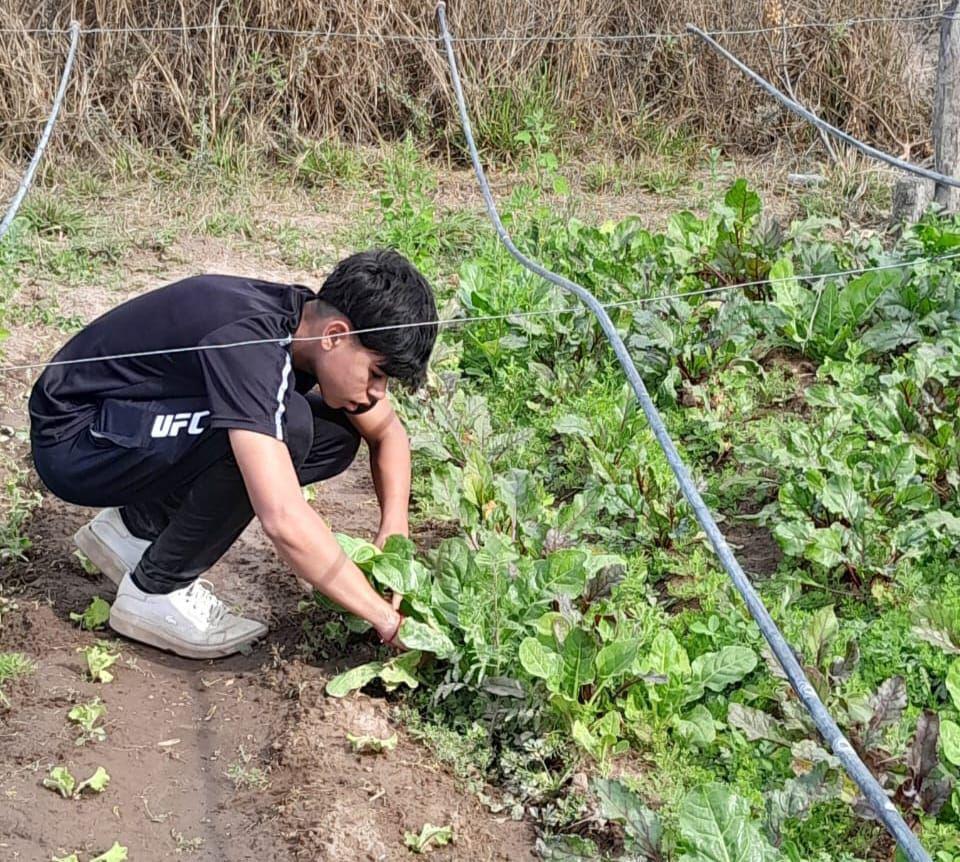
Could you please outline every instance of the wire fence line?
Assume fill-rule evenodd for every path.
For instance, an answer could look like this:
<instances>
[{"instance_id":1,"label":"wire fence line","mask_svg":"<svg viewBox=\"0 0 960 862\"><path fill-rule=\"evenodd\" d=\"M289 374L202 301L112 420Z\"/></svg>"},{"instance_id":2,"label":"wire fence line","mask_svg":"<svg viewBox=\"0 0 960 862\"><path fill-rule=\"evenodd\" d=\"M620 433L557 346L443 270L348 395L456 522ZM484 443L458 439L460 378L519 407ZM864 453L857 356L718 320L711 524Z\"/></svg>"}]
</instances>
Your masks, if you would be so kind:
<instances>
[{"instance_id":1,"label":"wire fence line","mask_svg":"<svg viewBox=\"0 0 960 862\"><path fill-rule=\"evenodd\" d=\"M212 21L204 24L184 25L149 25L134 27L81 27L80 35L167 33L192 33L219 30L310 38L365 40L384 42L438 43L440 36L318 29L299 29L258 26L239 23L220 23ZM544 34L480 34L451 37L452 43L501 42L574 42L578 41L617 42L687 39L692 35L688 31L612 34L604 33ZM905 16L874 16L826 21L786 22L779 26L743 28L724 28L705 31L712 36L743 36L809 29L832 29L881 23L919 23L942 18L942 12ZM0 34L21 35L63 35L70 32L69 28L37 27L24 28L0 27Z\"/></svg>"},{"instance_id":2,"label":"wire fence line","mask_svg":"<svg viewBox=\"0 0 960 862\"><path fill-rule=\"evenodd\" d=\"M761 279L711 287L699 290L681 291L600 304L605 309L617 309L719 294L756 287L766 287L794 281L822 280L861 275L868 273L912 268L916 266L960 259L960 250L931 257L922 257L871 266L820 273L797 274L790 276ZM293 338L255 339L212 345L191 345L62 360L0 366L1 374L54 367L67 366L145 357L238 348L266 344L287 344L291 342L310 342L327 340L343 336L306 336ZM352 330L342 335L360 335L414 328L433 327L467 326L481 323L556 316L577 311L577 305L546 309L526 310L519 309L500 314L441 319Z\"/></svg>"}]
</instances>

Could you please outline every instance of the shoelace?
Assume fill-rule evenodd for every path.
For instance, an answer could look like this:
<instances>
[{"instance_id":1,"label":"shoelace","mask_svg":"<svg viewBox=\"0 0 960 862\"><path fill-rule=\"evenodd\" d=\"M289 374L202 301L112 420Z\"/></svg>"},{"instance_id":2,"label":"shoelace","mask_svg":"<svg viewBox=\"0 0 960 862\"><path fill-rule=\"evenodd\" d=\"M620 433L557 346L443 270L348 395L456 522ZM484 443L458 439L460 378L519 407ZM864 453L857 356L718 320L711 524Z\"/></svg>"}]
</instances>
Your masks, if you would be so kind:
<instances>
[{"instance_id":1,"label":"shoelace","mask_svg":"<svg viewBox=\"0 0 960 862\"><path fill-rule=\"evenodd\" d=\"M184 598L189 607L205 620L208 626L214 626L228 613L228 607L216 597L212 590L213 584L205 579L198 579L184 592Z\"/></svg>"}]
</instances>

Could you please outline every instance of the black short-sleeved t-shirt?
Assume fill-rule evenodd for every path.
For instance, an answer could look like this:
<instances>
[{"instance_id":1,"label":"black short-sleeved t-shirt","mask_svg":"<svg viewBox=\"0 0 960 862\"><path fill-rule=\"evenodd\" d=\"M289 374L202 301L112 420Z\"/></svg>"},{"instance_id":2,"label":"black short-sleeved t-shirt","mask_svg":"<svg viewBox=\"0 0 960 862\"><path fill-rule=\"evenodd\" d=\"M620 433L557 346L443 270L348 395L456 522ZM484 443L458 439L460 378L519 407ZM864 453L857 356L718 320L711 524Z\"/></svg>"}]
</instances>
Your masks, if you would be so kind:
<instances>
[{"instance_id":1,"label":"black short-sleeved t-shirt","mask_svg":"<svg viewBox=\"0 0 960 862\"><path fill-rule=\"evenodd\" d=\"M105 399L142 402L200 398L210 412L203 422L210 427L250 429L284 440L286 404L294 391L306 392L317 383L313 377L292 370L290 339L300 321L304 304L317 296L306 287L224 275L203 275L182 280L129 300L90 323L56 354L53 361L194 346L209 346L251 342L269 342L187 352L164 352L140 357L47 367L34 385L29 402L32 440L35 446L52 445L93 424Z\"/></svg>"}]
</instances>

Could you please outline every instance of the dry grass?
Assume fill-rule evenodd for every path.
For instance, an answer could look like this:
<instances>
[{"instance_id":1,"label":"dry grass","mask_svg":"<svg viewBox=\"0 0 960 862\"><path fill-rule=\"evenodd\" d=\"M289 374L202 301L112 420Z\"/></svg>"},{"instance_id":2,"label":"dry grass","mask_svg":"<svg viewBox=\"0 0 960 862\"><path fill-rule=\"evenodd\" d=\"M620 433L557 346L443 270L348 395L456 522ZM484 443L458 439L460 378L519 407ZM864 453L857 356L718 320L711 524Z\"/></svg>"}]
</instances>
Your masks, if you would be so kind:
<instances>
[{"instance_id":1,"label":"dry grass","mask_svg":"<svg viewBox=\"0 0 960 862\"><path fill-rule=\"evenodd\" d=\"M164 32L87 34L83 41L56 143L75 152L82 146L111 151L118 141L135 141L149 148L191 151L228 137L276 151L301 137L338 137L350 143L397 138L408 131L429 146L458 150L460 137L444 59L437 46L434 4L404 0L246 0L213 4L205 0L80 0L63 3L11 0L0 7L0 28L66 27L73 16L85 27L191 26L217 24L210 29ZM812 131L783 111L698 42L685 38L668 41L548 41L464 42L457 46L472 109L489 150L509 149L513 132L537 107L586 135L594 131L628 149L643 144L650 127L678 127L725 147L761 153L785 136L800 147L814 140ZM931 87L918 48L936 25L872 24L838 29L784 29L774 33L723 37L723 42L767 76L852 133L900 153L921 157L927 152ZM498 0L452 3L448 14L454 34L561 35L680 31L687 20L709 29L769 26L798 21L918 13L938 0L803 0L790 4L787 18L778 0ZM9 159L31 153L51 100L68 41L67 35L0 33L0 125L0 155ZM331 38L255 32L237 26L395 34L426 37L424 42Z\"/></svg>"}]
</instances>

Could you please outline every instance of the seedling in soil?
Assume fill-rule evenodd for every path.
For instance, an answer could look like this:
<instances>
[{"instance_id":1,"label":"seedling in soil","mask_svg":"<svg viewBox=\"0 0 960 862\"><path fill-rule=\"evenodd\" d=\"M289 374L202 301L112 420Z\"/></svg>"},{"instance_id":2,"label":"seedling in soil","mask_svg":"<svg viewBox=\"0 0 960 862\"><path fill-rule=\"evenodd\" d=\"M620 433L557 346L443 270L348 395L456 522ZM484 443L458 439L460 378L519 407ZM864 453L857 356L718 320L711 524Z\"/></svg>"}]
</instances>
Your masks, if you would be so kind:
<instances>
[{"instance_id":1,"label":"seedling in soil","mask_svg":"<svg viewBox=\"0 0 960 862\"><path fill-rule=\"evenodd\" d=\"M104 627L109 619L110 611L110 604L98 596L94 596L90 604L83 613L70 613L70 619L79 624L80 628L92 631Z\"/></svg>"},{"instance_id":2,"label":"seedling in soil","mask_svg":"<svg viewBox=\"0 0 960 862\"><path fill-rule=\"evenodd\" d=\"M427 823L422 828L419 834L405 831L404 838L405 845L413 852L418 854L426 852L434 846L443 846L453 841L453 830L451 826L437 826Z\"/></svg>"},{"instance_id":3,"label":"seedling in soil","mask_svg":"<svg viewBox=\"0 0 960 862\"><path fill-rule=\"evenodd\" d=\"M8 681L31 673L34 669L34 664L25 654L14 652L0 652L0 685ZM9 701L0 688L0 706L10 707Z\"/></svg>"},{"instance_id":4,"label":"seedling in soil","mask_svg":"<svg viewBox=\"0 0 960 862\"><path fill-rule=\"evenodd\" d=\"M239 749L240 760L230 766L225 774L232 780L237 791L248 789L261 790L266 788L269 783L269 779L264 771L258 767L249 765L253 755L247 754L241 745Z\"/></svg>"},{"instance_id":5,"label":"seedling in soil","mask_svg":"<svg viewBox=\"0 0 960 862\"><path fill-rule=\"evenodd\" d=\"M78 648L77 652L82 652L86 656L90 678L96 682L110 683L114 676L107 669L120 659L120 654L111 653L109 649L97 644Z\"/></svg>"},{"instance_id":6,"label":"seedling in soil","mask_svg":"<svg viewBox=\"0 0 960 862\"><path fill-rule=\"evenodd\" d=\"M96 697L93 701L73 707L68 714L68 718L78 724L83 732L75 741L76 745L82 745L89 741L97 741L102 742L106 737L105 729L101 726L95 726L97 721L105 715L107 707Z\"/></svg>"},{"instance_id":7,"label":"seedling in soil","mask_svg":"<svg viewBox=\"0 0 960 862\"><path fill-rule=\"evenodd\" d=\"M113 846L104 853L90 859L89 862L125 862L128 858L128 849L117 842L114 842ZM55 857L52 862L80 862L78 855L73 853L65 857Z\"/></svg>"},{"instance_id":8,"label":"seedling in soil","mask_svg":"<svg viewBox=\"0 0 960 862\"><path fill-rule=\"evenodd\" d=\"M73 554L78 560L81 567L86 574L93 575L101 574L99 570L93 562L80 550L75 550Z\"/></svg>"},{"instance_id":9,"label":"seedling in soil","mask_svg":"<svg viewBox=\"0 0 960 862\"><path fill-rule=\"evenodd\" d=\"M354 735L347 732L347 738L353 752L363 754L377 754L394 750L397 744L398 738L396 734L386 738L380 738L369 735Z\"/></svg>"},{"instance_id":10,"label":"seedling in soil","mask_svg":"<svg viewBox=\"0 0 960 862\"><path fill-rule=\"evenodd\" d=\"M92 776L82 782L78 783L66 767L59 766L53 768L49 776L43 780L43 785L48 788L57 791L65 798L78 799L84 789L89 789L100 794L107 787L110 778L104 767L98 767Z\"/></svg>"}]
</instances>

